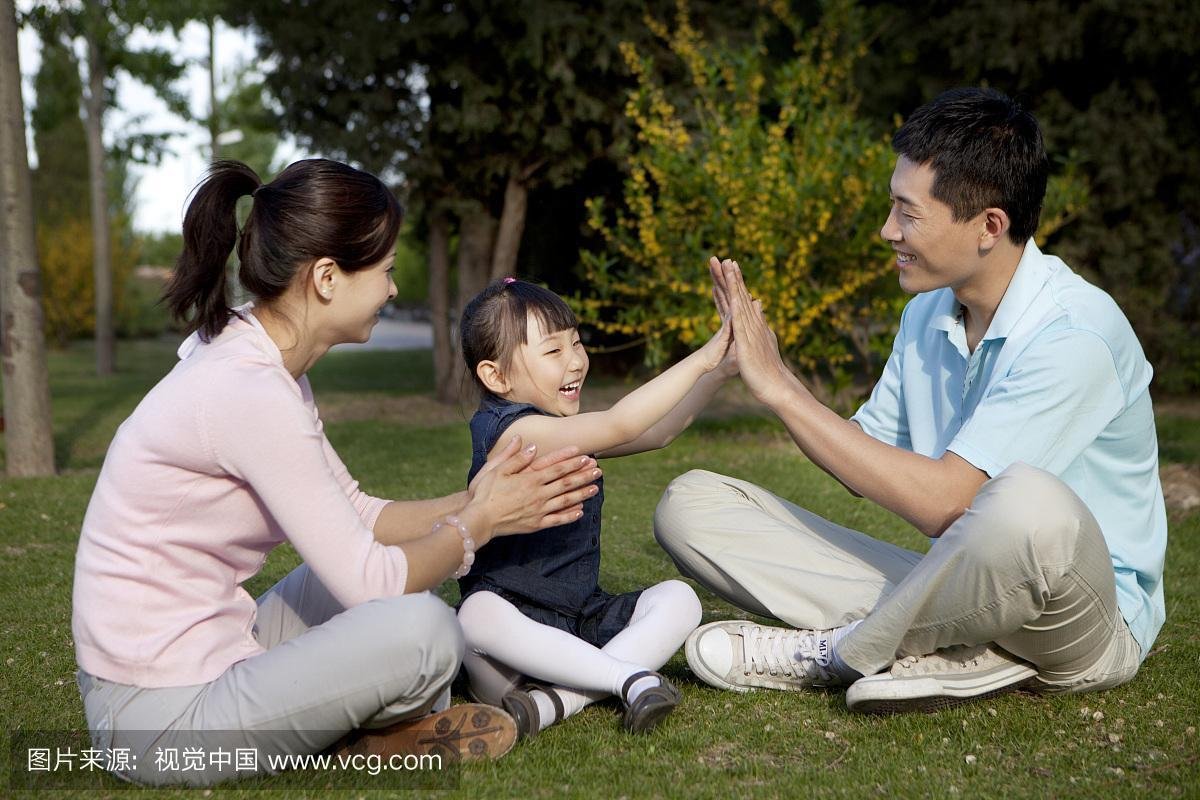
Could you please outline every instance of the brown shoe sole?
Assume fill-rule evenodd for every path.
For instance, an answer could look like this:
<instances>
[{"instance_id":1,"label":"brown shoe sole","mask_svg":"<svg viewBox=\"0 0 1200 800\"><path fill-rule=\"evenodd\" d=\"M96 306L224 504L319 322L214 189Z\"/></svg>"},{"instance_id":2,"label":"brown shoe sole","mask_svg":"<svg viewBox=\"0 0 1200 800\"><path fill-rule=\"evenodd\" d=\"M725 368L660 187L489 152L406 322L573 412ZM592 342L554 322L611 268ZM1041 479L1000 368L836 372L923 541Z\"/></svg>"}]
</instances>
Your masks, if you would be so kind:
<instances>
[{"instance_id":1,"label":"brown shoe sole","mask_svg":"<svg viewBox=\"0 0 1200 800\"><path fill-rule=\"evenodd\" d=\"M335 753L389 756L394 755L436 755L451 762L493 759L501 757L511 749L517 740L517 728L511 716L501 709L484 704L466 703L418 719L402 721L386 728L355 731L335 749Z\"/></svg>"}]
</instances>

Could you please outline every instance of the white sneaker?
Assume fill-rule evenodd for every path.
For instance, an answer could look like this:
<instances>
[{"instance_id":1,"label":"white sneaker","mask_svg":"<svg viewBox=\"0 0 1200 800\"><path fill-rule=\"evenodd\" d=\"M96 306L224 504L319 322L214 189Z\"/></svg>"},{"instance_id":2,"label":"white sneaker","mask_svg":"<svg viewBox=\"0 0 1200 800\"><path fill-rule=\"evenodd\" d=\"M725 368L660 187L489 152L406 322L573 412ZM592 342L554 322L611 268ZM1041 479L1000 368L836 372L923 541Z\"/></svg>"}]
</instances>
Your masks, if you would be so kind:
<instances>
[{"instance_id":1,"label":"white sneaker","mask_svg":"<svg viewBox=\"0 0 1200 800\"><path fill-rule=\"evenodd\" d=\"M837 675L830 665L830 630L801 630L757 625L749 621L721 621L707 624L696 629L686 640L685 653L690 669L701 679L714 687L742 692L757 688L796 690L828 686L842 686L849 682Z\"/></svg>"},{"instance_id":2,"label":"white sneaker","mask_svg":"<svg viewBox=\"0 0 1200 800\"><path fill-rule=\"evenodd\" d=\"M847 706L854 711L868 713L930 712L1012 691L1037 674L1033 666L992 645L950 647L928 655L904 657L893 664L889 670L859 679L849 687L846 697Z\"/></svg>"}]
</instances>

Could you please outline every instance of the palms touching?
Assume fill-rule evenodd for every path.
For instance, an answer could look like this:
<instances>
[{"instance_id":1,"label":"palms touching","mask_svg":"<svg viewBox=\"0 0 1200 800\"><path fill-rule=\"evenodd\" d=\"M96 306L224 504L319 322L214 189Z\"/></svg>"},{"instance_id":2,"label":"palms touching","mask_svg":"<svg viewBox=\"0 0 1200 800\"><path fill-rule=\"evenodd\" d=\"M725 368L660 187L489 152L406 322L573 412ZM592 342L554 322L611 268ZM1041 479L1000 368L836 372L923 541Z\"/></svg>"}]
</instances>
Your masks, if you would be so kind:
<instances>
[{"instance_id":1,"label":"palms touching","mask_svg":"<svg viewBox=\"0 0 1200 800\"><path fill-rule=\"evenodd\" d=\"M737 262L728 259L721 261L712 256L709 266L714 285L713 292L719 313L732 325L733 340L736 347L735 362L744 382L758 401L767 403L768 398L786 388L793 380L779 352L777 338L766 322L761 302L750 295Z\"/></svg>"}]
</instances>

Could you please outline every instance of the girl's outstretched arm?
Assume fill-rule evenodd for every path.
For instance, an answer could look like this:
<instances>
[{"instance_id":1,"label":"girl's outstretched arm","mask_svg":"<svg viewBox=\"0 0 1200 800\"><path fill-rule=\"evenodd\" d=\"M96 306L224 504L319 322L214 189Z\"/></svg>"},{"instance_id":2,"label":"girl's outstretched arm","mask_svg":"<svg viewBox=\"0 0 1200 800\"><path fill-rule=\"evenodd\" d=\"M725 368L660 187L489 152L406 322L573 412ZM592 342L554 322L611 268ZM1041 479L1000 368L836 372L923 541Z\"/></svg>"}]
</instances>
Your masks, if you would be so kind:
<instances>
[{"instance_id":1,"label":"girl's outstretched arm","mask_svg":"<svg viewBox=\"0 0 1200 800\"><path fill-rule=\"evenodd\" d=\"M721 328L707 344L650 381L631 392L606 411L584 413L565 417L533 415L523 417L512 424L509 431L547 451L570 445L577 445L583 452L616 454L615 448L635 442L679 406L686 405L678 416L680 420L688 420L711 395L717 386L705 386L698 395L695 407L683 402L696 388L698 382L720 367L731 344L732 335L728 324L722 324ZM624 448L620 453L625 454L640 451ZM653 449L649 444L642 449ZM681 426L687 423L672 422Z\"/></svg>"},{"instance_id":2,"label":"girl's outstretched arm","mask_svg":"<svg viewBox=\"0 0 1200 800\"><path fill-rule=\"evenodd\" d=\"M601 457L612 457L639 453L665 447L693 422L698 413L706 406L719 387L729 378L738 374L737 342L731 340L722 359L716 368L702 377L680 403L662 419L633 441L596 454ZM730 321L728 302L725 295L714 286L713 297L716 308L722 320Z\"/></svg>"},{"instance_id":3,"label":"girl's outstretched arm","mask_svg":"<svg viewBox=\"0 0 1200 800\"><path fill-rule=\"evenodd\" d=\"M729 345L724 357L718 367L702 376L680 402L669 413L634 440L596 453L597 457L614 457L639 453L666 447L695 420L696 416L706 407L718 389L731 377L737 374L736 341Z\"/></svg>"}]
</instances>

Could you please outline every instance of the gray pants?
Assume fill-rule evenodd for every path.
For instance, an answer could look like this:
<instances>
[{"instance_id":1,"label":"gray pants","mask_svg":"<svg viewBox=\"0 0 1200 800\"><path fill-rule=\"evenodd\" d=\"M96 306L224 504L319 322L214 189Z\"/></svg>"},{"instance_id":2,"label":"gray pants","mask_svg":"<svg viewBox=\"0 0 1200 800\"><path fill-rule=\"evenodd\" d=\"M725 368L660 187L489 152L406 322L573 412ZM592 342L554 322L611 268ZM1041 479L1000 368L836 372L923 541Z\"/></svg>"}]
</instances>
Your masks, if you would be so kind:
<instances>
[{"instance_id":1,"label":"gray pants","mask_svg":"<svg viewBox=\"0 0 1200 800\"><path fill-rule=\"evenodd\" d=\"M1018 463L983 485L967 512L934 541L927 555L916 553L835 524L747 482L703 471L690 471L669 484L655 514L655 536L683 572L735 606L800 628L829 628L863 620L838 646L843 661L864 675L875 674L903 656L926 654L951 645L995 643L1037 667L1040 686L1045 691L1085 691L1111 687L1132 679L1140 667L1140 649L1117 609L1114 571L1102 533L1090 511L1066 485L1049 473Z\"/></svg>"},{"instance_id":2,"label":"gray pants","mask_svg":"<svg viewBox=\"0 0 1200 800\"><path fill-rule=\"evenodd\" d=\"M127 748L137 761L133 769L113 771L120 777L140 783L184 783L199 785L274 771L267 760L274 755L319 753L352 729L385 725L448 705L448 687L462 659L464 644L453 610L428 592L372 601L349 609L342 608L304 564L293 571L259 599L254 635L267 652L237 663L211 683L169 688L145 688L115 683L79 672L79 682L93 747L102 750ZM187 748L204 753L206 765L214 752L253 751L257 769L185 769L182 754ZM174 770L161 754L173 752L181 759Z\"/></svg>"}]
</instances>

